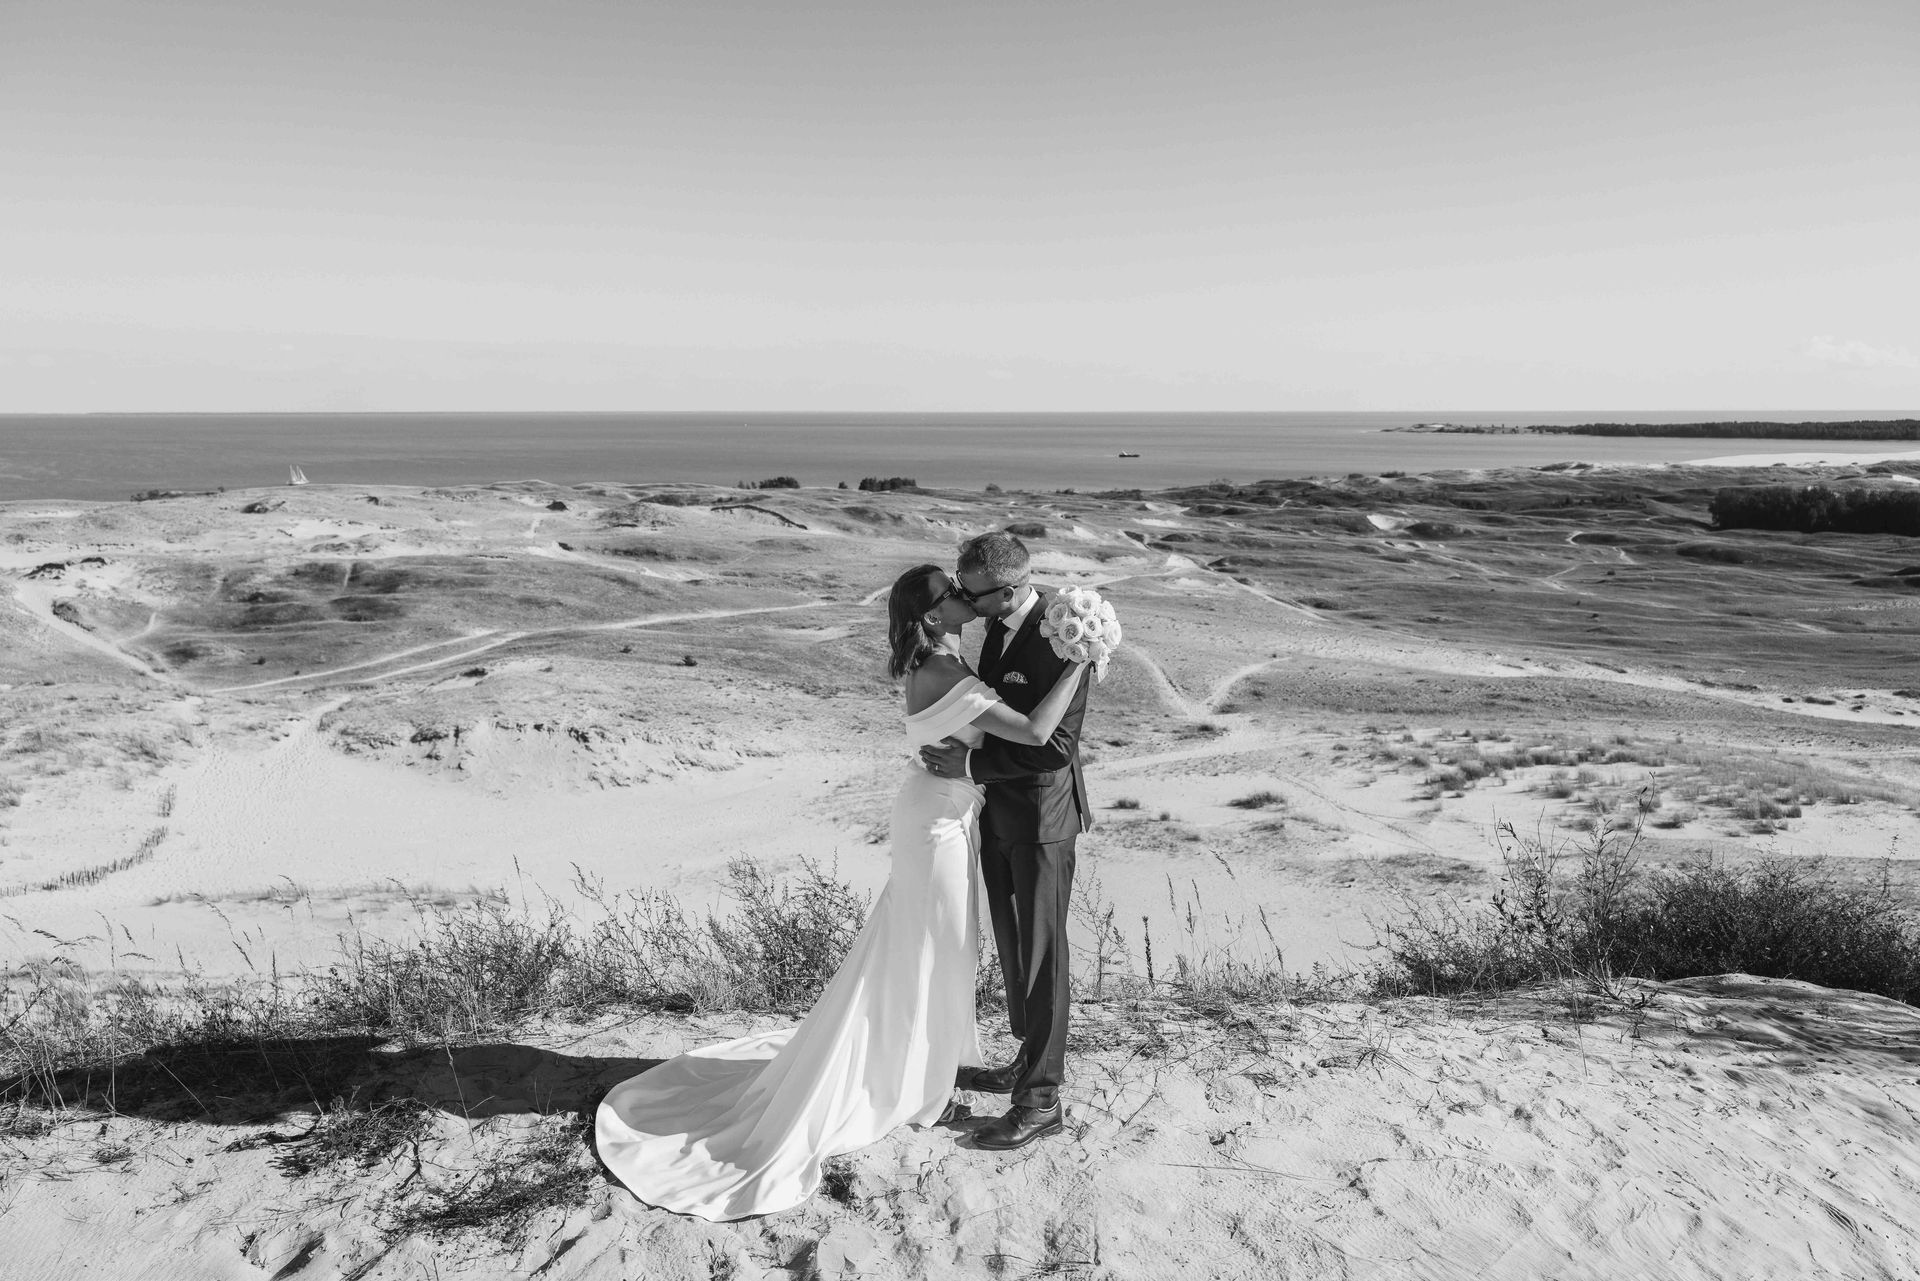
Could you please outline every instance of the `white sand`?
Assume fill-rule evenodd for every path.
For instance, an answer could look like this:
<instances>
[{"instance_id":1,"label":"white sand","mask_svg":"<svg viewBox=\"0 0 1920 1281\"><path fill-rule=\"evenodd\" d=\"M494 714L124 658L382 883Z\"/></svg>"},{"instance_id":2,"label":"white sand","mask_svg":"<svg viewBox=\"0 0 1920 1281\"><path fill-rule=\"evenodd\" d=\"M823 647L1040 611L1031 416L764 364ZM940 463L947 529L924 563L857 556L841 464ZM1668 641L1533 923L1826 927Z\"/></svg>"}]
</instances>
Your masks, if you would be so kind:
<instances>
[{"instance_id":1,"label":"white sand","mask_svg":"<svg viewBox=\"0 0 1920 1281\"><path fill-rule=\"evenodd\" d=\"M850 1191L765 1220L715 1226L646 1209L621 1190L600 1184L585 1207L537 1215L521 1249L502 1254L481 1239L381 1241L376 1224L428 1188L454 1188L486 1166L510 1164L547 1107L570 1106L638 1062L772 1021L643 1018L547 1033L399 1070L409 1091L441 1105L414 1174L411 1153L295 1182L275 1168L276 1144L231 1152L234 1141L298 1134L290 1124L214 1125L113 1118L0 1149L0 1222L9 1281L59 1281L86 1275L152 1281L271 1277L657 1279L730 1276L772 1281L807 1259L825 1276L970 1279L1017 1265L1021 1275L1468 1281L1912 1277L1920 1271L1911 1211L1920 1193L1920 1012L1880 998L1741 977L1628 987L1631 1002L1581 1022L1550 996L1520 996L1479 1006L1421 1001L1272 1010L1247 1025L1157 1023L1151 1010L1080 1006L1084 1034L1067 1094L1071 1133L1004 1156L966 1148L953 1130L900 1131L850 1157Z\"/></svg>"},{"instance_id":2,"label":"white sand","mask_svg":"<svg viewBox=\"0 0 1920 1281\"><path fill-rule=\"evenodd\" d=\"M1864 451L1836 450L1832 449L1742 454L1688 460L1687 465L1704 465L1733 467L1859 465L1895 461L1920 461L1920 450L1890 451L1883 448Z\"/></svg>"}]
</instances>

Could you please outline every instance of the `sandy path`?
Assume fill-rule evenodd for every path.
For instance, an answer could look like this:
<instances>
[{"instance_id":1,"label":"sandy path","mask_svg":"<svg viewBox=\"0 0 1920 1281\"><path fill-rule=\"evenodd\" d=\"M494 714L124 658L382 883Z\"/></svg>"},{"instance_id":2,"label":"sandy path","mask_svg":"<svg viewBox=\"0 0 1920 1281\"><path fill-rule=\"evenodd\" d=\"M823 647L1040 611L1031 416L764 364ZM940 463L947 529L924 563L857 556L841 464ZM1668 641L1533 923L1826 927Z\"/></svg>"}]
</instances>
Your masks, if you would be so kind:
<instances>
[{"instance_id":1,"label":"sandy path","mask_svg":"<svg viewBox=\"0 0 1920 1281\"><path fill-rule=\"evenodd\" d=\"M14 585L13 594L23 611L54 633L82 647L94 650L151 679L167 684L178 684L176 678L170 674L156 669L107 640L83 628L60 619L53 611L55 589L38 583L22 582Z\"/></svg>"},{"instance_id":2,"label":"sandy path","mask_svg":"<svg viewBox=\"0 0 1920 1281\"><path fill-rule=\"evenodd\" d=\"M417 654L483 637L498 634L492 630L483 630L457 637L408 648L360 662L318 672L214 689L205 692L212 693L229 693L244 692L293 684L302 684L368 668L378 666ZM515 632L514 637L524 634Z\"/></svg>"},{"instance_id":3,"label":"sandy path","mask_svg":"<svg viewBox=\"0 0 1920 1281\"><path fill-rule=\"evenodd\" d=\"M1209 707L1190 698L1181 691L1168 676L1151 651L1136 643L1129 641L1123 645L1120 653L1127 655L1145 669L1165 705L1187 719L1196 721L1204 718L1210 711Z\"/></svg>"},{"instance_id":4,"label":"sandy path","mask_svg":"<svg viewBox=\"0 0 1920 1281\"><path fill-rule=\"evenodd\" d=\"M306 685L345 673L363 671L418 654L483 637L492 637L483 644L452 654L367 677L356 678L355 684L365 680L384 680L462 661L521 640L591 631L636 629L691 621L797 611L822 607L833 603L822 599L799 604L653 615L601 623L584 623L552 628L502 633L482 631L461 637L410 648L338 668L238 686L222 687L208 693L233 693L287 685Z\"/></svg>"}]
</instances>

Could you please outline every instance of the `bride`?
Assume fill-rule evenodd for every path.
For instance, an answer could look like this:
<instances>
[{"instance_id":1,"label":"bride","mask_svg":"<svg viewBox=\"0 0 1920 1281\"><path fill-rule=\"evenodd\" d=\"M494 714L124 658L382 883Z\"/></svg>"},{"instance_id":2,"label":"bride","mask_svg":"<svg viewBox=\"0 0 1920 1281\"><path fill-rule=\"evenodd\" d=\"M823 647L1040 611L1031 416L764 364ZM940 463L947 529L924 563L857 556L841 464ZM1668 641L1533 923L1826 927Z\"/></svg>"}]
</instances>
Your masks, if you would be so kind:
<instances>
[{"instance_id":1,"label":"bride","mask_svg":"<svg viewBox=\"0 0 1920 1281\"><path fill-rule=\"evenodd\" d=\"M890 819L892 866L888 882L845 960L800 1025L700 1048L614 1086L597 1110L596 1143L605 1166L641 1200L665 1209L718 1221L785 1211L813 1194L825 1159L868 1145L902 1123L928 1126L944 1117L960 1066L982 1066L973 1007L977 944L977 830L982 788L969 780L935 778L914 758L906 768ZM1013 711L965 665L958 652L961 629L977 616L958 585L930 563L907 571L893 585L889 599L889 672L905 681L905 725L909 748L954 737L976 746L987 734L1030 746L1046 742L1067 708L1086 664L1071 664L1029 718Z\"/></svg>"}]
</instances>

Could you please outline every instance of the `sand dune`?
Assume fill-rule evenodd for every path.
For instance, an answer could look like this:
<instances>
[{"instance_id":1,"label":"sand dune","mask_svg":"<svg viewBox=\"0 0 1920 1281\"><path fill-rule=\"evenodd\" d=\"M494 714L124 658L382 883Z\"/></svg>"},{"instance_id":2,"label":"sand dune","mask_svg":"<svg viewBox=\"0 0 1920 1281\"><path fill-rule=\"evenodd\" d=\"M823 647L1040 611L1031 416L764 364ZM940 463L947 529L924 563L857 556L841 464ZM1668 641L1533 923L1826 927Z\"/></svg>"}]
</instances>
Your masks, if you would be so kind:
<instances>
[{"instance_id":1,"label":"sand dune","mask_svg":"<svg viewBox=\"0 0 1920 1281\"><path fill-rule=\"evenodd\" d=\"M1159 955L1283 950L1288 967L1364 964L1381 918L1409 902L1482 903L1499 882L1498 823L1569 841L1653 796L1643 855L1655 865L1823 854L1920 890L1911 825L1920 793L1914 599L1896 591L1899 540L1710 532L1700 517L1723 473L1662 469L1349 480L1266 492L1130 497L767 491L752 496L702 487L307 488L130 504L0 504L0 942L11 965L55 955L122 974L235 976L326 961L342 932L401 935L424 907L498 895L577 908L575 868L615 889L666 889L698 909L719 903L729 859L817 860L868 893L886 878L885 817L904 753L893 689L880 672L886 583L976 529L1031 519L1040 579L1097 586L1120 606L1131 639L1092 698L1087 770L1100 824L1082 841L1082 882L1115 912L1138 975L1149 931ZM967 1149L955 1132L900 1133L850 1159L846 1182L793 1216L722 1229L666 1218L603 1184L511 1246L380 1228L408 1197L500 1166L637 1063L755 1023L656 1016L515 1031L510 1042L428 1055L381 1048L371 1081L434 1106L420 1161L296 1178L280 1162L309 1116L100 1115L0 1147L0 1242L11 1276L195 1277L974 1275L1395 1277L1902 1276L1920 1272L1920 1238L1907 1223L1919 1099L1910 1008L1790 982L1733 978L1635 987L1608 1002L1544 992L1485 1002L1333 1002L1191 1015L1171 1006L1082 1005L1067 1139L1001 1158ZM1460 762L1582 749L1582 765L1510 763L1469 779Z\"/></svg>"}]
</instances>

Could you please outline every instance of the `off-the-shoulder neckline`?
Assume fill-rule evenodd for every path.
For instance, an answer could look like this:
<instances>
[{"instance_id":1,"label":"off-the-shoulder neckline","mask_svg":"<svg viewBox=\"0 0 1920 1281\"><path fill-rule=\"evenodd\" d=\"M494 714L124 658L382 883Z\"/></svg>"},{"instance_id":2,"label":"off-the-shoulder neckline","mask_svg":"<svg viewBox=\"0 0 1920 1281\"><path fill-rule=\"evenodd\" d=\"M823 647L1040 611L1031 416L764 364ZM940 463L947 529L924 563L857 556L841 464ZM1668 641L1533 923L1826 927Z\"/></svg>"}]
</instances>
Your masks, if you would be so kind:
<instances>
[{"instance_id":1,"label":"off-the-shoulder neckline","mask_svg":"<svg viewBox=\"0 0 1920 1281\"><path fill-rule=\"evenodd\" d=\"M907 720L916 720L941 712L959 695L973 692L979 688L992 689L975 674L968 672L934 703L919 711L908 715Z\"/></svg>"}]
</instances>

